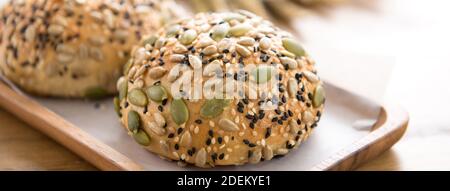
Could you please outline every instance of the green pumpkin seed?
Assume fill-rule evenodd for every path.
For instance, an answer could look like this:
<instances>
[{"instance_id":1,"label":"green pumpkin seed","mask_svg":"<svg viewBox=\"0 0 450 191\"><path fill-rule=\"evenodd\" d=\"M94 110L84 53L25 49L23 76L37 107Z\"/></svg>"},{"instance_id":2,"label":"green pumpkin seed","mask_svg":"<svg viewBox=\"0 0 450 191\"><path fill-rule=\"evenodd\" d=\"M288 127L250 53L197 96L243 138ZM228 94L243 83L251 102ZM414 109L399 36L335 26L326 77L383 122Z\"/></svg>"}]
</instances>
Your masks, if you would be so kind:
<instances>
[{"instance_id":1,"label":"green pumpkin seed","mask_svg":"<svg viewBox=\"0 0 450 191\"><path fill-rule=\"evenodd\" d=\"M322 86L320 85L318 85L315 89L313 97L313 106L317 108L318 107L324 103L325 97L325 92Z\"/></svg>"},{"instance_id":2,"label":"green pumpkin seed","mask_svg":"<svg viewBox=\"0 0 450 191\"><path fill-rule=\"evenodd\" d=\"M147 105L148 103L147 97L144 92L140 89L132 89L128 94L128 99L130 103L134 105L143 107Z\"/></svg>"},{"instance_id":3,"label":"green pumpkin seed","mask_svg":"<svg viewBox=\"0 0 450 191\"><path fill-rule=\"evenodd\" d=\"M128 73L130 69L133 64L133 59L129 59L125 65L123 67L123 75L125 75L125 77Z\"/></svg>"},{"instance_id":4,"label":"green pumpkin seed","mask_svg":"<svg viewBox=\"0 0 450 191\"><path fill-rule=\"evenodd\" d=\"M234 26L231 28L230 28L229 32L231 36L239 37L245 35L252 27L251 25L247 24L240 24L235 26Z\"/></svg>"},{"instance_id":5,"label":"green pumpkin seed","mask_svg":"<svg viewBox=\"0 0 450 191\"><path fill-rule=\"evenodd\" d=\"M128 124L128 129L133 133L137 133L140 127L141 123L139 114L136 111L132 110L128 112L127 120Z\"/></svg>"},{"instance_id":6,"label":"green pumpkin seed","mask_svg":"<svg viewBox=\"0 0 450 191\"><path fill-rule=\"evenodd\" d=\"M197 37L197 32L195 30L191 29L190 29L186 31L181 35L181 36L179 40L182 44L186 45L190 45Z\"/></svg>"},{"instance_id":7,"label":"green pumpkin seed","mask_svg":"<svg viewBox=\"0 0 450 191\"><path fill-rule=\"evenodd\" d=\"M219 116L224 110L224 108L228 106L230 102L230 100L224 99L208 99L210 100L206 100L206 101L201 108L200 113L201 116L204 117L209 118L213 118Z\"/></svg>"},{"instance_id":8,"label":"green pumpkin seed","mask_svg":"<svg viewBox=\"0 0 450 191\"><path fill-rule=\"evenodd\" d=\"M189 116L189 111L185 103L182 99L174 99L171 104L170 109L172 117L175 123L179 125L183 124L188 120Z\"/></svg>"},{"instance_id":9,"label":"green pumpkin seed","mask_svg":"<svg viewBox=\"0 0 450 191\"><path fill-rule=\"evenodd\" d=\"M230 28L228 24L221 24L217 26L213 29L211 38L215 40L215 41L219 41L226 37L227 33L228 35L229 29Z\"/></svg>"},{"instance_id":10,"label":"green pumpkin seed","mask_svg":"<svg viewBox=\"0 0 450 191\"><path fill-rule=\"evenodd\" d=\"M146 91L147 95L152 101L157 102L159 103L163 101L163 100L168 98L168 95L164 87L163 87L159 85L155 85L148 87Z\"/></svg>"},{"instance_id":11,"label":"green pumpkin seed","mask_svg":"<svg viewBox=\"0 0 450 191\"><path fill-rule=\"evenodd\" d=\"M167 33L166 31L167 37L171 37L176 35L182 28L180 25L176 24L177 25L173 25L167 28Z\"/></svg>"},{"instance_id":12,"label":"green pumpkin seed","mask_svg":"<svg viewBox=\"0 0 450 191\"><path fill-rule=\"evenodd\" d=\"M127 97L128 85L128 81L126 80L124 80L118 85L119 89L119 99L120 101Z\"/></svg>"},{"instance_id":13,"label":"green pumpkin seed","mask_svg":"<svg viewBox=\"0 0 450 191\"><path fill-rule=\"evenodd\" d=\"M253 75L255 80L257 84L260 84L265 83L271 80L272 76L272 67L262 65L264 66L258 66L254 71L253 69L252 75Z\"/></svg>"},{"instance_id":14,"label":"green pumpkin seed","mask_svg":"<svg viewBox=\"0 0 450 191\"><path fill-rule=\"evenodd\" d=\"M101 87L94 87L86 89L85 93L85 97L89 99L98 99L106 97L108 94L107 90Z\"/></svg>"},{"instance_id":15,"label":"green pumpkin seed","mask_svg":"<svg viewBox=\"0 0 450 191\"><path fill-rule=\"evenodd\" d=\"M288 51L294 54L299 57L305 56L305 51L303 47L296 41L290 38L283 38L282 41L283 47Z\"/></svg>"},{"instance_id":16,"label":"green pumpkin seed","mask_svg":"<svg viewBox=\"0 0 450 191\"><path fill-rule=\"evenodd\" d=\"M134 132L133 137L136 142L144 146L149 146L150 144L150 137L144 130L140 129L135 133Z\"/></svg>"},{"instance_id":17,"label":"green pumpkin seed","mask_svg":"<svg viewBox=\"0 0 450 191\"><path fill-rule=\"evenodd\" d=\"M153 35L150 36L142 41L142 46L146 46L144 45L149 44L153 46L156 41L158 38L157 36Z\"/></svg>"},{"instance_id":18,"label":"green pumpkin seed","mask_svg":"<svg viewBox=\"0 0 450 191\"><path fill-rule=\"evenodd\" d=\"M120 101L118 97L116 97L118 96L114 97L113 104L114 102L114 107L115 111L119 117L122 117L122 115L120 111L121 107L120 109Z\"/></svg>"}]
</instances>

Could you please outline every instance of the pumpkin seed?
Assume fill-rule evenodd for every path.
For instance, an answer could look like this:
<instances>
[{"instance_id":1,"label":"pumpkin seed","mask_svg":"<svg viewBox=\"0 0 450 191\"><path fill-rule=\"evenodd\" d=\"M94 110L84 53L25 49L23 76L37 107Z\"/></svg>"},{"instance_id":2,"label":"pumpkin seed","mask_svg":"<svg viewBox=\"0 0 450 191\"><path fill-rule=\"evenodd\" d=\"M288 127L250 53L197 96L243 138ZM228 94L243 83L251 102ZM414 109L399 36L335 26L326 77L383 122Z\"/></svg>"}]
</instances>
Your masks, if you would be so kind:
<instances>
[{"instance_id":1,"label":"pumpkin seed","mask_svg":"<svg viewBox=\"0 0 450 191\"><path fill-rule=\"evenodd\" d=\"M206 159L207 153L205 149L206 148L201 148L197 153L195 159L195 165L199 167L204 167L206 163Z\"/></svg>"},{"instance_id":2,"label":"pumpkin seed","mask_svg":"<svg viewBox=\"0 0 450 191\"><path fill-rule=\"evenodd\" d=\"M118 83L119 99L120 101L127 97L128 89L128 83L126 79L124 77L123 79L125 80L119 80Z\"/></svg>"},{"instance_id":3,"label":"pumpkin seed","mask_svg":"<svg viewBox=\"0 0 450 191\"><path fill-rule=\"evenodd\" d=\"M317 108L318 107L324 103L325 97L325 92L322 86L323 85L318 85L315 89L313 97L313 106Z\"/></svg>"},{"instance_id":4,"label":"pumpkin seed","mask_svg":"<svg viewBox=\"0 0 450 191\"><path fill-rule=\"evenodd\" d=\"M120 110L120 101L118 97L114 97L113 104L114 102L114 109L118 116L121 117L122 117Z\"/></svg>"},{"instance_id":5,"label":"pumpkin seed","mask_svg":"<svg viewBox=\"0 0 450 191\"><path fill-rule=\"evenodd\" d=\"M201 117L212 118L219 116L224 110L224 108L228 106L230 102L230 100L224 99L208 99L202 106L200 112Z\"/></svg>"},{"instance_id":6,"label":"pumpkin seed","mask_svg":"<svg viewBox=\"0 0 450 191\"><path fill-rule=\"evenodd\" d=\"M149 146L150 144L150 138L144 130L140 129L135 133L134 132L133 137L136 142L144 146Z\"/></svg>"},{"instance_id":7,"label":"pumpkin seed","mask_svg":"<svg viewBox=\"0 0 450 191\"><path fill-rule=\"evenodd\" d=\"M251 51L247 48L241 45L237 44L235 47L237 52L242 56L245 57L247 57L251 55Z\"/></svg>"},{"instance_id":8,"label":"pumpkin seed","mask_svg":"<svg viewBox=\"0 0 450 191\"><path fill-rule=\"evenodd\" d=\"M273 157L273 150L269 147L271 146L266 146L265 148L264 146L263 152L263 156L265 160L271 160Z\"/></svg>"},{"instance_id":9,"label":"pumpkin seed","mask_svg":"<svg viewBox=\"0 0 450 191\"><path fill-rule=\"evenodd\" d=\"M172 54L169 58L170 61L172 62L179 63L183 61L185 57L184 55L180 54Z\"/></svg>"},{"instance_id":10,"label":"pumpkin seed","mask_svg":"<svg viewBox=\"0 0 450 191\"><path fill-rule=\"evenodd\" d=\"M266 37L263 37L259 42L259 46L262 50L266 50L270 48L271 44L271 42L270 38Z\"/></svg>"},{"instance_id":11,"label":"pumpkin seed","mask_svg":"<svg viewBox=\"0 0 450 191\"><path fill-rule=\"evenodd\" d=\"M190 29L186 31L181 35L181 36L179 40L182 44L187 45L191 44L197 37L197 32L195 30L191 29Z\"/></svg>"},{"instance_id":12,"label":"pumpkin seed","mask_svg":"<svg viewBox=\"0 0 450 191\"><path fill-rule=\"evenodd\" d=\"M141 125L140 117L138 113L136 111L132 110L128 112L127 120L128 126L128 130L129 128L130 132L135 133L133 134L137 133Z\"/></svg>"},{"instance_id":13,"label":"pumpkin seed","mask_svg":"<svg viewBox=\"0 0 450 191\"><path fill-rule=\"evenodd\" d=\"M271 80L272 76L272 67L263 65L259 66L253 70L252 74L257 84L260 84L265 83Z\"/></svg>"},{"instance_id":14,"label":"pumpkin seed","mask_svg":"<svg viewBox=\"0 0 450 191\"><path fill-rule=\"evenodd\" d=\"M170 109L172 117L175 123L179 125L184 124L189 118L189 111L185 103L182 99L174 99L171 104Z\"/></svg>"},{"instance_id":15,"label":"pumpkin seed","mask_svg":"<svg viewBox=\"0 0 450 191\"><path fill-rule=\"evenodd\" d=\"M125 65L123 67L123 75L127 75L130 69L133 64L133 59L129 59Z\"/></svg>"},{"instance_id":16,"label":"pumpkin seed","mask_svg":"<svg viewBox=\"0 0 450 191\"><path fill-rule=\"evenodd\" d=\"M211 38L215 40L215 41L219 41L226 37L227 33L228 34L230 27L228 23L223 23L225 24L222 24L215 26L212 32Z\"/></svg>"},{"instance_id":17,"label":"pumpkin seed","mask_svg":"<svg viewBox=\"0 0 450 191\"><path fill-rule=\"evenodd\" d=\"M214 44L214 41L208 36L200 38L196 45L196 48L203 48Z\"/></svg>"},{"instance_id":18,"label":"pumpkin seed","mask_svg":"<svg viewBox=\"0 0 450 191\"><path fill-rule=\"evenodd\" d=\"M152 35L146 38L142 41L141 45L144 46L147 44L152 45L152 47L158 38L157 36L153 35Z\"/></svg>"},{"instance_id":19,"label":"pumpkin seed","mask_svg":"<svg viewBox=\"0 0 450 191\"><path fill-rule=\"evenodd\" d=\"M194 69L198 69L202 67L202 63L201 59L197 56L189 55L189 58L188 59L190 64Z\"/></svg>"},{"instance_id":20,"label":"pumpkin seed","mask_svg":"<svg viewBox=\"0 0 450 191\"><path fill-rule=\"evenodd\" d=\"M306 78L306 79L312 83L317 83L319 80L318 76L315 74L309 71L304 71L303 74Z\"/></svg>"},{"instance_id":21,"label":"pumpkin seed","mask_svg":"<svg viewBox=\"0 0 450 191\"><path fill-rule=\"evenodd\" d=\"M148 87L146 91L147 95L151 100L159 103L168 98L168 96L167 92L164 87L163 87L159 85L155 85Z\"/></svg>"},{"instance_id":22,"label":"pumpkin seed","mask_svg":"<svg viewBox=\"0 0 450 191\"><path fill-rule=\"evenodd\" d=\"M190 147L192 143L192 139L191 135L189 131L185 131L185 132L181 137L180 142L180 146L189 147Z\"/></svg>"},{"instance_id":23,"label":"pumpkin seed","mask_svg":"<svg viewBox=\"0 0 450 191\"><path fill-rule=\"evenodd\" d=\"M176 35L182 28L180 25L176 24L177 25L173 25L169 27L168 28L166 32L167 37L171 37Z\"/></svg>"},{"instance_id":24,"label":"pumpkin seed","mask_svg":"<svg viewBox=\"0 0 450 191\"><path fill-rule=\"evenodd\" d=\"M295 78L289 78L288 83L288 92L291 97L295 97L297 93L298 86L297 82Z\"/></svg>"},{"instance_id":25,"label":"pumpkin seed","mask_svg":"<svg viewBox=\"0 0 450 191\"><path fill-rule=\"evenodd\" d=\"M173 51L174 53L179 54L183 54L187 52L188 50L185 46L178 44L174 47Z\"/></svg>"},{"instance_id":26,"label":"pumpkin seed","mask_svg":"<svg viewBox=\"0 0 450 191\"><path fill-rule=\"evenodd\" d=\"M251 25L247 24L239 24L230 28L229 32L231 36L239 37L245 35L252 27Z\"/></svg>"},{"instance_id":27,"label":"pumpkin seed","mask_svg":"<svg viewBox=\"0 0 450 191\"><path fill-rule=\"evenodd\" d=\"M160 66L156 67L155 67L149 70L149 76L154 79L158 79L162 77L167 71L166 69Z\"/></svg>"},{"instance_id":28,"label":"pumpkin seed","mask_svg":"<svg viewBox=\"0 0 450 191\"><path fill-rule=\"evenodd\" d=\"M106 97L108 95L108 91L102 87L94 87L86 89L85 93L85 97L89 99L98 99Z\"/></svg>"},{"instance_id":29,"label":"pumpkin seed","mask_svg":"<svg viewBox=\"0 0 450 191\"><path fill-rule=\"evenodd\" d=\"M282 41L283 47L288 51L294 54L299 57L305 56L305 51L303 47L296 41L290 38L283 38Z\"/></svg>"},{"instance_id":30,"label":"pumpkin seed","mask_svg":"<svg viewBox=\"0 0 450 191\"><path fill-rule=\"evenodd\" d=\"M219 120L218 124L221 129L227 131L236 132L234 131L239 131L239 127L232 121L228 119L223 118Z\"/></svg>"},{"instance_id":31,"label":"pumpkin seed","mask_svg":"<svg viewBox=\"0 0 450 191\"><path fill-rule=\"evenodd\" d=\"M147 97L144 92L140 89L132 89L128 94L128 99L130 103L134 105L143 107L147 105L148 103Z\"/></svg>"}]
</instances>

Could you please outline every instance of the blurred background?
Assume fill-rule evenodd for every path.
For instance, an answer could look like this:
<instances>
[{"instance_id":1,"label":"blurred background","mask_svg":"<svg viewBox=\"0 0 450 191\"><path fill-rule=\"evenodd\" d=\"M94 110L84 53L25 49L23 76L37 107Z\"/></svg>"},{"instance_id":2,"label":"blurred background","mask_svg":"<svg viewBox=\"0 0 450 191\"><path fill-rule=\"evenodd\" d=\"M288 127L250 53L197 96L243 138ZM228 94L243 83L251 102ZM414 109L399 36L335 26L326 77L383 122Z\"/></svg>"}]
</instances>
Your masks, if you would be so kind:
<instances>
[{"instance_id":1,"label":"blurred background","mask_svg":"<svg viewBox=\"0 0 450 191\"><path fill-rule=\"evenodd\" d=\"M246 9L271 20L283 28L291 31L301 40L317 62L318 71L322 78L379 102L391 102L401 104L410 114L410 123L405 136L391 149L376 159L363 165L359 170L450 170L450 115L448 110L450 106L450 47L450 10L450 1L434 0L234 0L178 0L177 2L191 8L192 12L205 11L221 11L237 9ZM21 122L0 108L0 113L3 117L0 123L16 124L17 129L0 128L0 134L15 133L22 133L22 139L32 139L41 140L40 148L49 148L41 153L33 153L25 152L31 147L36 147L30 141L12 140L0 140L0 153L15 157L19 169L40 165L47 165L51 168L57 169L67 161L73 161L68 169L90 169L94 168L64 148ZM0 169L11 168L12 163L0 161ZM61 157L50 165L45 158ZM28 160L35 157L35 161Z\"/></svg>"}]
</instances>

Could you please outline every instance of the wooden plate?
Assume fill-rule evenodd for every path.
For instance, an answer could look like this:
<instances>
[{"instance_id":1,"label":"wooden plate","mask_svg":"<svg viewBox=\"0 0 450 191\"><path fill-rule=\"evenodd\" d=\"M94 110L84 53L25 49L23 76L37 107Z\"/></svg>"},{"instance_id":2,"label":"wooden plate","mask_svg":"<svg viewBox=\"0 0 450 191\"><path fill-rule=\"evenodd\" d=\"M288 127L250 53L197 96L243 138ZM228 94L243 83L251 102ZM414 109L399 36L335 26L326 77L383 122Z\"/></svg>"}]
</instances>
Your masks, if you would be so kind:
<instances>
[{"instance_id":1,"label":"wooden plate","mask_svg":"<svg viewBox=\"0 0 450 191\"><path fill-rule=\"evenodd\" d=\"M215 168L228 170L281 170L285 169L298 170L352 170L367 161L372 159L388 149L400 139L406 130L409 119L407 112L397 105L389 104L378 104L335 86L330 83L326 83L327 98L326 109L317 129L306 143L293 152L279 160L263 162L257 165L248 165L237 167ZM89 112L79 111L90 107L75 107L71 111L71 105L94 104L79 100L66 100L31 97L13 90L5 84L0 82L0 106L1 106L21 119L46 134L102 170L183 170L172 163L161 160L149 153L132 153L127 150L134 150L139 151L144 150L136 144L132 144L125 147L118 147L117 141L110 141L110 137L96 133L106 127L98 123L86 125L83 114L88 115ZM356 119L362 119L358 122L369 121L373 118L373 123L368 129L360 128ZM110 100L105 100L107 114L113 113ZM117 133L126 135L125 131L118 130ZM114 125L120 125L117 120L113 121ZM72 117L75 111L79 116ZM292 168L293 162L297 164ZM284 164L289 162L289 166ZM100 115L100 123L102 119Z\"/></svg>"}]
</instances>

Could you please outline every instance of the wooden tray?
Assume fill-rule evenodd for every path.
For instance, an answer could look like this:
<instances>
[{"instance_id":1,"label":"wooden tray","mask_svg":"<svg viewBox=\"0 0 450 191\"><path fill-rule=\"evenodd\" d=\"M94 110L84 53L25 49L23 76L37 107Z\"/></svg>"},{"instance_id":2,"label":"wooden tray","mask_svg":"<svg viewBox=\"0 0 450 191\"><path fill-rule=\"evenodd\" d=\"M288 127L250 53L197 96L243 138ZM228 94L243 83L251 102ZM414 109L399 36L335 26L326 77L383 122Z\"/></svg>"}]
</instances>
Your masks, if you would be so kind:
<instances>
[{"instance_id":1,"label":"wooden tray","mask_svg":"<svg viewBox=\"0 0 450 191\"><path fill-rule=\"evenodd\" d=\"M372 159L388 149L400 139L406 130L409 119L408 114L400 106L389 104L378 104L326 82L327 101L325 111L319 124L310 138L299 148L282 158L254 165L248 165L236 167L225 167L215 168L212 170L352 170L367 161ZM15 90L0 81L0 106L7 110L57 141L102 170L185 170L172 162L164 161L141 148L128 137L115 116L110 99L94 103L79 100L52 99L31 97ZM93 104L100 105L100 113L98 107L94 107ZM188 169L198 170L198 168L190 167Z\"/></svg>"}]
</instances>

